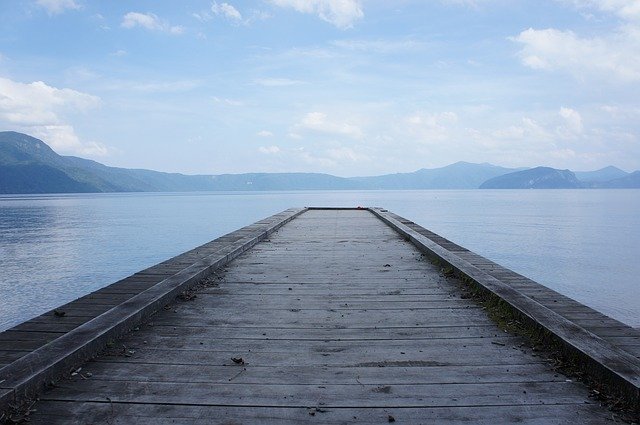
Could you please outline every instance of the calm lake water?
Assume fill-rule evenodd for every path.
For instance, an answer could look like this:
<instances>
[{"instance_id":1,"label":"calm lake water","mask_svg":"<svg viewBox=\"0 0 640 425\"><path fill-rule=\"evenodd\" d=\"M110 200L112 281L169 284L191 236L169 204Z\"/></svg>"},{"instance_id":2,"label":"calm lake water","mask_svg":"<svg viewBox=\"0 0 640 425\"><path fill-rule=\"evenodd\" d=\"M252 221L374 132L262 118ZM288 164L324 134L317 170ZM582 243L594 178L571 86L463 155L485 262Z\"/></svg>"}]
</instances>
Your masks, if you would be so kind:
<instances>
[{"instance_id":1,"label":"calm lake water","mask_svg":"<svg viewBox=\"0 0 640 425\"><path fill-rule=\"evenodd\" d=\"M473 191L336 191L232 193L112 194L21 196L0 196L0 331L193 247L292 206L382 206L530 278L633 326L640 327L640 190L512 190Z\"/></svg>"}]
</instances>

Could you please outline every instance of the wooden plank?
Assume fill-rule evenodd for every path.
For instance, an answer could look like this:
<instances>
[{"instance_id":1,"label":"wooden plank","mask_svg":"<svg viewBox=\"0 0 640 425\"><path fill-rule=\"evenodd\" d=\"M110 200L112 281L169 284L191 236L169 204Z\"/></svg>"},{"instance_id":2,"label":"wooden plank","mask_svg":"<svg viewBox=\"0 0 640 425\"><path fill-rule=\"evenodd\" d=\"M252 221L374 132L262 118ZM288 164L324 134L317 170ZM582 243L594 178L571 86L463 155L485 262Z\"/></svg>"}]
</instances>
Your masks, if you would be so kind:
<instances>
[{"instance_id":1,"label":"wooden plank","mask_svg":"<svg viewBox=\"0 0 640 425\"><path fill-rule=\"evenodd\" d=\"M58 337L64 333L58 332L32 332L24 331L8 330L0 333L0 345L6 344L4 342L17 341L46 340L50 340L54 339Z\"/></svg>"},{"instance_id":2,"label":"wooden plank","mask_svg":"<svg viewBox=\"0 0 640 425\"><path fill-rule=\"evenodd\" d=\"M92 381L128 381L151 382L196 383L212 383L240 385L265 384L291 385L303 382L312 385L336 384L343 385L351 384L376 385L418 383L445 384L451 383L548 382L563 382L567 380L563 375L551 374L543 364L510 365L456 366L412 366L403 368L401 373L394 367L330 367L319 368L315 366L249 366L240 374L238 367L226 366L168 364L159 369L156 364L96 362L82 369L81 373L70 378L69 382Z\"/></svg>"},{"instance_id":3,"label":"wooden plank","mask_svg":"<svg viewBox=\"0 0 640 425\"><path fill-rule=\"evenodd\" d=\"M493 324L458 327L451 326L435 327L376 327L364 328L360 327L338 328L293 328L275 327L269 324L262 326L237 328L221 327L184 326L162 326L156 324L142 337L150 344L154 344L155 338L176 337L210 338L218 340L231 339L270 339L319 340L336 340L340 341L355 340L393 340L398 338L411 339L474 338L487 338L491 331L496 329ZM492 334L497 338L498 333Z\"/></svg>"},{"instance_id":4,"label":"wooden plank","mask_svg":"<svg viewBox=\"0 0 640 425\"><path fill-rule=\"evenodd\" d=\"M126 425L132 424L151 425L185 423L201 425L210 425L213 417L221 423L264 424L283 424L287 425L308 424L375 424L388 423L391 415L397 424L435 424L470 423L484 425L494 425L498 423L515 423L564 424L577 423L591 425L598 425L611 422L612 415L604 412L597 406L591 404L547 405L524 406L520 405L506 405L501 408L478 406L448 408L444 407L430 408L330 408L318 404L293 408L218 406L167 405L96 402L70 403L66 402L49 402L29 417L33 423L76 425L85 425L88 418L98 423Z\"/></svg>"},{"instance_id":5,"label":"wooden plank","mask_svg":"<svg viewBox=\"0 0 640 425\"><path fill-rule=\"evenodd\" d=\"M565 404L576 403L575 392L581 393L586 399L588 392L575 383L566 381L513 383L508 382L467 384L424 384L374 385L353 383L346 385L325 384L321 385L301 384L297 385L259 384L244 385L209 383L184 384L171 382L146 382L126 381L122 382L85 380L71 383L61 382L54 392L49 392L40 397L44 401L104 401L108 398L113 402L171 404L299 407L316 405L321 402L328 407L383 407L387 406L410 407L498 406L517 404L524 405Z\"/></svg>"},{"instance_id":6,"label":"wooden plank","mask_svg":"<svg viewBox=\"0 0 640 425\"><path fill-rule=\"evenodd\" d=\"M99 359L114 362L153 363L158 365L169 364L179 364L219 366L223 365L234 366L231 358L242 358L252 366L285 366L289 365L304 366L382 367L402 368L414 365L429 366L459 366L463 365L474 366L527 364L533 362L543 363L543 359L532 359L510 345L507 349L491 351L495 358L479 356L477 351L468 350L455 356L443 351L432 353L427 350L411 352L409 356L401 354L402 349L394 350L390 349L364 353L317 351L308 353L266 352L243 350L222 350L156 349L142 349L136 344L135 348L125 345L121 348L117 346L112 350L118 354L111 356L104 356ZM134 349L134 354L122 355L130 349Z\"/></svg>"},{"instance_id":7,"label":"wooden plank","mask_svg":"<svg viewBox=\"0 0 640 425\"><path fill-rule=\"evenodd\" d=\"M202 315L186 310L172 314L176 317L165 315L154 319L154 323L165 325L173 323L192 323L196 321L203 326L249 326L271 321L278 317L284 317L290 321L291 327L322 327L377 326L399 326L404 327L408 325L421 326L472 326L478 324L488 324L492 321L487 317L466 315L465 312L447 311L446 318L435 314L427 315L428 310L414 311L406 311L401 314L392 311L387 314L379 314L373 315L370 311L358 310L345 312L335 311L281 311L277 312L269 311L248 311L242 315L236 314L216 315L202 319ZM446 312L442 308L439 312Z\"/></svg>"}]
</instances>

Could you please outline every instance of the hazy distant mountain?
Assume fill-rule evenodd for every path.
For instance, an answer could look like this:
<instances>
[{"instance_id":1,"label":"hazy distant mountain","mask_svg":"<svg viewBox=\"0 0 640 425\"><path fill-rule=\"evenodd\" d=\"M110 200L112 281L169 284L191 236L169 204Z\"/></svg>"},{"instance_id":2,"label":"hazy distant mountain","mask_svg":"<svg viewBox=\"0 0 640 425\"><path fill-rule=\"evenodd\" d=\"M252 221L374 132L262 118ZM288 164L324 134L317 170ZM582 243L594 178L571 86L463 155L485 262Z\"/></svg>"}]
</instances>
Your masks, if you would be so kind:
<instances>
[{"instance_id":1,"label":"hazy distant mountain","mask_svg":"<svg viewBox=\"0 0 640 425\"><path fill-rule=\"evenodd\" d=\"M607 182L600 183L593 186L599 188L620 188L624 189L629 188L640 188L640 171L634 171L636 172L630 173L623 177L611 180Z\"/></svg>"},{"instance_id":2,"label":"hazy distant mountain","mask_svg":"<svg viewBox=\"0 0 640 425\"><path fill-rule=\"evenodd\" d=\"M589 183L594 182L606 182L615 179L621 178L626 176L630 174L616 167L612 166L607 167L594 171L580 172L576 171L574 173L578 180Z\"/></svg>"},{"instance_id":3,"label":"hazy distant mountain","mask_svg":"<svg viewBox=\"0 0 640 425\"><path fill-rule=\"evenodd\" d=\"M20 133L12 132L0 132L0 193L38 193L71 192L91 192L104 191L88 181L97 179L90 173L66 165L64 157L59 156L42 141Z\"/></svg>"},{"instance_id":4,"label":"hazy distant mountain","mask_svg":"<svg viewBox=\"0 0 640 425\"><path fill-rule=\"evenodd\" d=\"M467 189L497 187L522 188L583 187L622 188L640 187L640 172L629 174L614 167L608 167L597 171L580 173L586 183L581 183L572 172L540 167L529 170L505 168L485 163L479 164L460 162L436 169L422 169L415 172L368 177L343 178L321 173L259 173L208 175L187 175L138 169L128 169L106 166L97 162L76 157L59 155L42 141L27 135L15 132L0 132L0 193L64 193L87 192L129 192L140 191L157 192L180 191L243 191L373 189Z\"/></svg>"},{"instance_id":5,"label":"hazy distant mountain","mask_svg":"<svg viewBox=\"0 0 640 425\"><path fill-rule=\"evenodd\" d=\"M423 169L410 173L401 173L369 177L357 177L349 179L360 184L362 188L375 189L475 189L485 181L494 177L519 170L517 169L500 167L488 163L478 164L463 162L458 162L441 168L431 169Z\"/></svg>"},{"instance_id":6,"label":"hazy distant mountain","mask_svg":"<svg viewBox=\"0 0 640 425\"><path fill-rule=\"evenodd\" d=\"M0 164L0 193L11 193L15 194L22 193L77 193L94 192L98 191L94 186L75 180L60 170L46 165L34 163L19 165L10 165Z\"/></svg>"},{"instance_id":7,"label":"hazy distant mountain","mask_svg":"<svg viewBox=\"0 0 640 425\"><path fill-rule=\"evenodd\" d=\"M270 190L325 189L355 189L357 184L347 179L319 173L255 173L231 175L187 175L136 169L128 169L106 166L97 162L72 156L60 156L42 141L27 135L15 132L0 132L0 193L56 193L101 192L162 191L231 191Z\"/></svg>"},{"instance_id":8,"label":"hazy distant mountain","mask_svg":"<svg viewBox=\"0 0 640 425\"><path fill-rule=\"evenodd\" d=\"M574 173L568 170L560 170L547 167L537 167L532 169L511 173L496 177L486 181L479 187L482 189L549 189L572 188L578 188L582 187L581 183L576 177Z\"/></svg>"}]
</instances>

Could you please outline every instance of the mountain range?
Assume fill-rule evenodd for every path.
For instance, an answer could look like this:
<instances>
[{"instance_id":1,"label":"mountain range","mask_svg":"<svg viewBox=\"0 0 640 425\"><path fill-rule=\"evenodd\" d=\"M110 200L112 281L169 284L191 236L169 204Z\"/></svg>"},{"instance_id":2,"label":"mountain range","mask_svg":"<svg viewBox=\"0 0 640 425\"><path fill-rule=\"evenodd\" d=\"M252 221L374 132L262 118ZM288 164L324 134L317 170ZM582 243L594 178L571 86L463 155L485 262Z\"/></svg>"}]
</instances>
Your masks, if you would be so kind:
<instances>
[{"instance_id":1,"label":"mountain range","mask_svg":"<svg viewBox=\"0 0 640 425\"><path fill-rule=\"evenodd\" d=\"M423 169L409 173L400 173L377 176L344 178L320 173L260 173L205 175L188 175L147 170L110 167L91 160L70 156L60 156L41 140L18 132L6 131L0 133L0 194L39 193L135 192L224 191L308 190L425 189L527 188L640 188L640 171L629 173L612 166L590 172L574 172L544 167L528 169L505 168L486 163L480 164L458 162L441 168Z\"/></svg>"}]
</instances>

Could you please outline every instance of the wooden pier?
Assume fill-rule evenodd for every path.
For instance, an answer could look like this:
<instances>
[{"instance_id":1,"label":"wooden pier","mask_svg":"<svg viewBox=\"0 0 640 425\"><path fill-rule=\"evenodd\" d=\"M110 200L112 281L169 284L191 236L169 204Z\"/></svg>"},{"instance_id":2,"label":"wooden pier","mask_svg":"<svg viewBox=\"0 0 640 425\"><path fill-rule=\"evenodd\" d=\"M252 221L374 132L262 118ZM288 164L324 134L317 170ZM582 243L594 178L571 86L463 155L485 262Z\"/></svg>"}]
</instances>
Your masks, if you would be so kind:
<instances>
[{"instance_id":1,"label":"wooden pier","mask_svg":"<svg viewBox=\"0 0 640 425\"><path fill-rule=\"evenodd\" d=\"M598 387L636 407L640 398L640 332L502 267L384 209L303 208L287 210L145 270L0 334L0 407L5 419L27 414L31 424L104 424L226 423L230 424L333 423L609 423L617 418L595 398L586 385L553 369L553 364L526 339L503 331L488 315L485 306L469 295L474 292L516 319L567 358ZM13 411L11 407L24 404L31 408Z\"/></svg>"}]
</instances>

